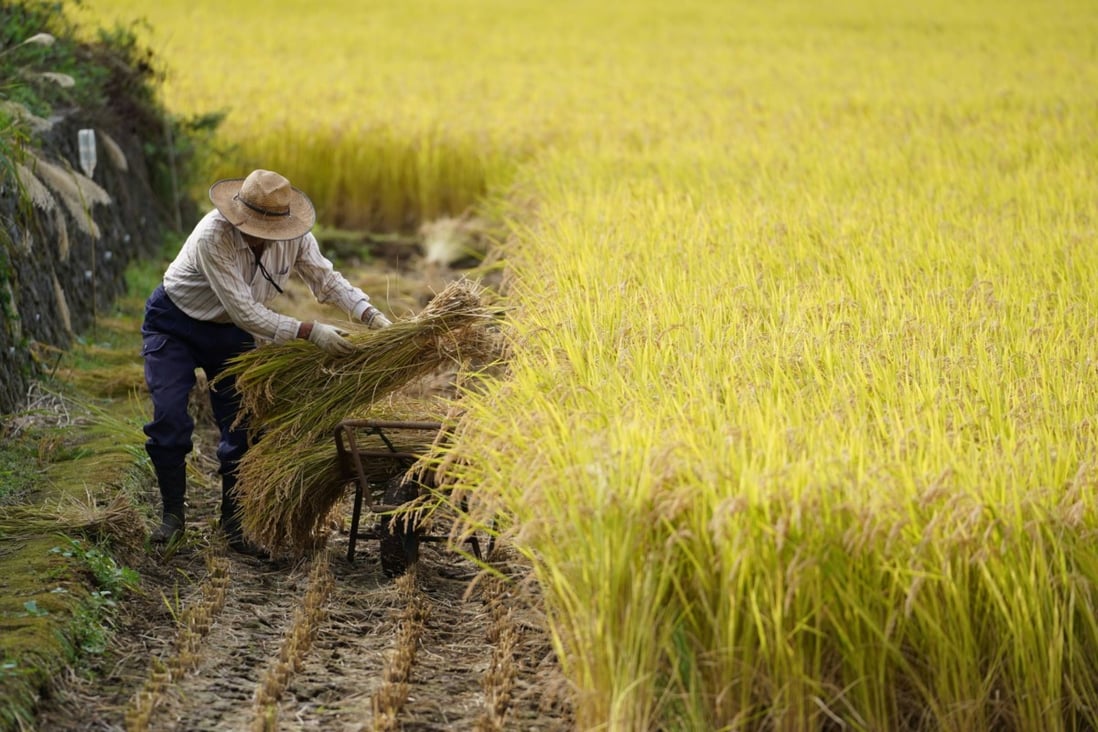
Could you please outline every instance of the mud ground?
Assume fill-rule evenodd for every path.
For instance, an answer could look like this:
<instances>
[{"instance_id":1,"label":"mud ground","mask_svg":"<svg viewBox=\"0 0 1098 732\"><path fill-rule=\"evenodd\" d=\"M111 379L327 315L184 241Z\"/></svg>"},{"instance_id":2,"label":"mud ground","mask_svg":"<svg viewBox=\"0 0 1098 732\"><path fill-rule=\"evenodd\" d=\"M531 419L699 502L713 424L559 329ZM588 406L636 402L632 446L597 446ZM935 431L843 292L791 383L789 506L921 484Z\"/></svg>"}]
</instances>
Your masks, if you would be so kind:
<instances>
[{"instance_id":1,"label":"mud ground","mask_svg":"<svg viewBox=\"0 0 1098 732\"><path fill-rule=\"evenodd\" d=\"M503 579L483 573L471 560L439 543L423 544L418 561L405 576L390 579L380 569L377 541L360 540L354 561L347 560L349 496L343 520L323 547L307 558L277 564L231 552L214 531L219 499L212 429L203 429L197 435L188 495L188 530L185 542L170 553L139 546L123 548L119 561L140 572L142 584L119 605L108 650L59 681L51 697L43 701L37 724L44 730L566 730L573 727L568 690L551 647L535 585L521 559L506 545L497 546L488 558ZM419 307L442 280L412 277L407 273L375 267L344 273L377 299L381 287L392 312ZM290 293L287 310L309 315L309 297L301 289ZM149 485L149 504L159 505L154 486Z\"/></svg>"}]
</instances>

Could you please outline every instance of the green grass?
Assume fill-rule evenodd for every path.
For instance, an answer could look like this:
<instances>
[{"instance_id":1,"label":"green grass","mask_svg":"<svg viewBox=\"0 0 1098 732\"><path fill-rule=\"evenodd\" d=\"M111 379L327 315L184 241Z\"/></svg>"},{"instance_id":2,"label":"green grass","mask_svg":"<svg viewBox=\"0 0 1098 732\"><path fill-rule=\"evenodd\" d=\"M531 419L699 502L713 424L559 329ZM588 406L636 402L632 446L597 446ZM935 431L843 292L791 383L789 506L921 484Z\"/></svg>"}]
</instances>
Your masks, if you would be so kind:
<instances>
[{"instance_id":1,"label":"green grass","mask_svg":"<svg viewBox=\"0 0 1098 732\"><path fill-rule=\"evenodd\" d=\"M144 518L154 510L143 501L151 479L141 427L149 405L135 396L142 388L138 327L144 295L130 294L96 324L96 335L58 355L52 378L42 378L35 390L39 398L30 410L6 417L0 453L0 570L5 582L0 611L5 630L0 635L0 730L33 727L36 704L57 675L79 671L88 656L105 652L117 603L138 581L133 572L117 563L110 552L116 545L144 541ZM129 272L134 288L144 288L150 280L139 265Z\"/></svg>"},{"instance_id":2,"label":"green grass","mask_svg":"<svg viewBox=\"0 0 1098 732\"><path fill-rule=\"evenodd\" d=\"M42 476L42 467L39 462L35 441L28 436L18 438L6 438L0 446L0 505L8 504L19 500L32 490Z\"/></svg>"}]
</instances>

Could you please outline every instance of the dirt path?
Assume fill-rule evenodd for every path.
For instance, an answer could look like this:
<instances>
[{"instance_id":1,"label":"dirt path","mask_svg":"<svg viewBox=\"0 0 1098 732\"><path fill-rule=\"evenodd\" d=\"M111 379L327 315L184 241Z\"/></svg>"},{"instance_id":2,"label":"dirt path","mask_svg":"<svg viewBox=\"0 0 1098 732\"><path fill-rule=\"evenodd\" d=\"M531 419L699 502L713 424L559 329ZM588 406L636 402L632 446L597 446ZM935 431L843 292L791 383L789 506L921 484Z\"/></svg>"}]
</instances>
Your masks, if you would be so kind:
<instances>
[{"instance_id":1,"label":"dirt path","mask_svg":"<svg viewBox=\"0 0 1098 732\"><path fill-rule=\"evenodd\" d=\"M334 532L323 549L295 563L264 562L230 552L212 529L220 492L212 457L214 436L211 429L198 437L191 463L195 477L188 490L188 530L186 543L168 556L135 546L118 559L141 573L142 586L119 605L111 646L86 668L59 682L52 698L43 701L38 723L41 730L512 730L565 730L573 728L567 696L524 565L505 547L498 547L490 561L508 580L479 576L475 564L435 543L422 545L419 562L405 575L394 580L381 572L376 541L359 540L354 561L348 562L346 531ZM308 307L307 297L291 294L291 305ZM423 295L412 289L406 297L407 308ZM150 485L149 503L159 504ZM359 277L384 277L376 271Z\"/></svg>"},{"instance_id":2,"label":"dirt path","mask_svg":"<svg viewBox=\"0 0 1098 732\"><path fill-rule=\"evenodd\" d=\"M264 562L229 552L206 525L190 529L188 542L170 557L136 553L127 560L144 576L140 592L122 605L110 650L96 660L94 676L72 675L45 704L39 719L42 730L492 730L496 729L565 730L571 727L563 685L533 599L523 590L524 568L506 549L497 550L492 561L510 580L479 578L473 563L434 544L424 546L412 572L394 580L382 574L375 542L360 542L354 562L346 561L346 535L333 535L324 549L293 565ZM213 490L206 488L193 515L213 515Z\"/></svg>"}]
</instances>

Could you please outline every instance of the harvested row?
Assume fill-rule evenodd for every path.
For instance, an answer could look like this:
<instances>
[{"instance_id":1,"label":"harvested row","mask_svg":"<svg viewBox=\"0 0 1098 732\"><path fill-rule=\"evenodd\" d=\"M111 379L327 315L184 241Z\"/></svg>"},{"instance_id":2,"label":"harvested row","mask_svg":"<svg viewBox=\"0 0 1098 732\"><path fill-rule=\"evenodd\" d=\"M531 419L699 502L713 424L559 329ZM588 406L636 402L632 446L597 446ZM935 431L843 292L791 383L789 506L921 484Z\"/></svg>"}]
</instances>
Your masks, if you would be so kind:
<instances>
[{"instance_id":1,"label":"harvested row","mask_svg":"<svg viewBox=\"0 0 1098 732\"><path fill-rule=\"evenodd\" d=\"M511 729L547 732L575 728L570 687L562 672L550 639L547 622L537 584L524 563L515 561L512 555L495 559L494 566L501 574L486 578L478 587L490 617L486 638L492 650L491 662L480 679L486 700L475 727L482 732Z\"/></svg>"},{"instance_id":2,"label":"harvested row","mask_svg":"<svg viewBox=\"0 0 1098 732\"><path fill-rule=\"evenodd\" d=\"M189 673L181 674L163 695L150 725L151 729L207 730L248 729L253 715L252 702L258 688L262 688L264 671L278 661L281 640L292 631L294 615L301 606L307 580L307 567L290 571L272 571L260 565L222 559L226 565L232 565L231 580L227 589L224 608L213 625L187 648L190 665Z\"/></svg>"},{"instance_id":3,"label":"harvested row","mask_svg":"<svg viewBox=\"0 0 1098 732\"><path fill-rule=\"evenodd\" d=\"M401 601L390 582L384 578L376 562L367 559L349 563L342 557L342 548L331 548L330 570L333 586L324 614L325 618L308 653L278 701L278 728L282 730L357 730L372 718L372 699L382 680L381 673L401 609Z\"/></svg>"},{"instance_id":4,"label":"harvested row","mask_svg":"<svg viewBox=\"0 0 1098 732\"><path fill-rule=\"evenodd\" d=\"M207 554L207 576L194 593L192 601L179 612L176 638L167 656L153 658L148 676L141 688L133 697L125 712L126 727L130 730L141 731L158 726L152 724L153 715L166 699L172 685L179 683L202 662L201 650L216 620L224 608L229 581L229 563L221 556Z\"/></svg>"},{"instance_id":5,"label":"harvested row","mask_svg":"<svg viewBox=\"0 0 1098 732\"><path fill-rule=\"evenodd\" d=\"M283 641L277 660L268 669L255 693L255 716L253 720L253 730L277 730L277 705L283 691L294 674L299 670L315 639L318 629L326 614L324 606L332 589L332 580L326 554L321 554L314 563L302 604L296 612L290 631Z\"/></svg>"},{"instance_id":6,"label":"harvested row","mask_svg":"<svg viewBox=\"0 0 1098 732\"><path fill-rule=\"evenodd\" d=\"M396 579L397 592L405 603L391 647L387 654L382 676L383 682L373 696L373 720L372 729L376 732L388 732L401 728L400 715L407 702L416 654L431 609L416 587L416 574L414 570Z\"/></svg>"},{"instance_id":7,"label":"harvested row","mask_svg":"<svg viewBox=\"0 0 1098 732\"><path fill-rule=\"evenodd\" d=\"M333 588L325 612L325 619L310 650L279 700L278 730L507 729L520 719L522 729L568 730L570 716L560 694L565 688L548 642L526 602L517 602L517 586L508 582L471 582L475 568L460 558L429 545L413 571L394 581L384 577L377 564L375 547L366 547L363 557L350 564L343 557L346 537L335 537L329 547Z\"/></svg>"},{"instance_id":8,"label":"harvested row","mask_svg":"<svg viewBox=\"0 0 1098 732\"><path fill-rule=\"evenodd\" d=\"M515 677L515 662L514 655L517 643L517 634L513 616L503 601L503 589L498 579L492 578L484 583L484 593L491 617L491 623L488 630L488 641L494 646L490 665L483 675L482 684L485 696L485 708L477 723L477 729L486 732L505 729L503 724L511 699Z\"/></svg>"},{"instance_id":9,"label":"harvested row","mask_svg":"<svg viewBox=\"0 0 1098 732\"><path fill-rule=\"evenodd\" d=\"M429 545L412 571L395 581L385 577L378 563L376 545L364 545L353 564L345 560L346 536L334 536L326 549L299 566L271 565L222 553L217 544L200 551L189 549L163 561L164 573L146 587L147 608L134 614L119 631L101 680L73 678L61 688L41 717L43 728L59 730L116 729L258 730L505 729L569 730L568 708L560 704L564 687L541 622L520 590L521 574L501 561L503 571L517 575L517 581L472 581L476 568L460 557ZM185 592L173 612L161 612L157 624L146 625L157 603Z\"/></svg>"}]
</instances>

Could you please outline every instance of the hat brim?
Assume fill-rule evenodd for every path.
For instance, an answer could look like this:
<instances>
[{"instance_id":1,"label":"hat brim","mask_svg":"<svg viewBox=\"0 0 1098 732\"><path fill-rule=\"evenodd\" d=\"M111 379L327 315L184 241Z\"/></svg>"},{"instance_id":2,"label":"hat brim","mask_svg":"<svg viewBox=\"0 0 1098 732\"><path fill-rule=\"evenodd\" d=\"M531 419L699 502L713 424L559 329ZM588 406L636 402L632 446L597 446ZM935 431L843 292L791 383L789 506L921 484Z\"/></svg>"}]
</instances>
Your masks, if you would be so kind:
<instances>
[{"instance_id":1,"label":"hat brim","mask_svg":"<svg viewBox=\"0 0 1098 732\"><path fill-rule=\"evenodd\" d=\"M249 208L236 197L243 185L245 178L231 178L217 181L210 187L209 194L210 200L222 215L235 227L247 234L267 240L282 240L298 238L309 232L315 223L316 217L315 207L306 194L297 188L291 187L292 196L288 215L266 215Z\"/></svg>"}]
</instances>

